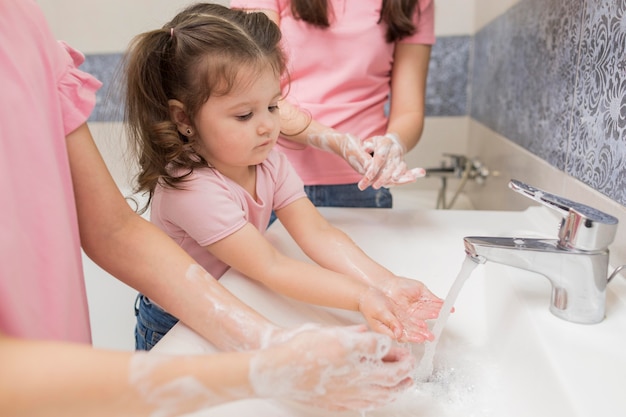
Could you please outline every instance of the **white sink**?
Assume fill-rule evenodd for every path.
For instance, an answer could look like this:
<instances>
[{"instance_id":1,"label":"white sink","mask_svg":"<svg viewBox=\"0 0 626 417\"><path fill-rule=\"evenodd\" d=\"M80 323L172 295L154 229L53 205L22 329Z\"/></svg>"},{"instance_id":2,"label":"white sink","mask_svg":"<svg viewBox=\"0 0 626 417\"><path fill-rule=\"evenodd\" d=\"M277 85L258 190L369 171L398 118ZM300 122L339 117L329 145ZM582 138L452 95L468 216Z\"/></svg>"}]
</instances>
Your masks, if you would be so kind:
<instances>
[{"instance_id":1,"label":"white sink","mask_svg":"<svg viewBox=\"0 0 626 417\"><path fill-rule=\"evenodd\" d=\"M582 325L565 322L549 313L550 285L547 279L537 274L489 262L477 266L461 291L438 344L432 382L420 383L396 403L365 413L368 417L385 416L456 417L546 416L555 417L626 416L626 282L620 276L609 284L607 291L607 318L597 325ZM371 256L398 274L422 280L438 295L445 298L465 258L463 237L471 235L496 235L526 237L556 230L558 223L547 208L534 207L522 212L342 209L322 208L323 215L347 233ZM359 314L314 307L281 297L233 271L229 271L221 280L224 286L267 317L281 325L294 326L310 321L331 324L345 324L361 320ZM287 402L264 400L243 400L193 414L193 416L361 416L359 412L334 413ZM155 347L155 351L178 353L195 353L215 350L212 346L183 325L179 324ZM276 246L291 256L306 259L280 224L276 222L267 233ZM412 350L420 358L424 345L415 345Z\"/></svg>"}]
</instances>

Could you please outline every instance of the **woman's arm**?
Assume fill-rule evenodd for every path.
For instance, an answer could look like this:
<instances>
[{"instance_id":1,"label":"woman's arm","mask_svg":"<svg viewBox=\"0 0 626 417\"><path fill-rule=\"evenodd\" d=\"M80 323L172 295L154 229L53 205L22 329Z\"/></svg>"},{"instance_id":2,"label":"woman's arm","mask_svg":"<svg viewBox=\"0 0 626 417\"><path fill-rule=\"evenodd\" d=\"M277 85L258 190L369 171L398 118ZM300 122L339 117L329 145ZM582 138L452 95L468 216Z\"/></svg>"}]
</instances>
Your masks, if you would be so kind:
<instances>
[{"instance_id":1,"label":"woman's arm","mask_svg":"<svg viewBox=\"0 0 626 417\"><path fill-rule=\"evenodd\" d=\"M363 189L371 185L375 188L412 182L417 178L424 175L424 171L419 168L408 170L404 160L405 154L417 144L423 131L425 108L426 82L431 49L429 45L398 43L395 49L391 80L391 94L390 111L386 134L382 136L374 136L365 140L366 150L373 152L374 157L358 187Z\"/></svg>"},{"instance_id":2,"label":"woman's arm","mask_svg":"<svg viewBox=\"0 0 626 417\"><path fill-rule=\"evenodd\" d=\"M115 185L93 141L88 128L85 124L67 136L67 144L78 216L81 244L87 255L112 275L151 298L219 348L225 350L257 349L262 338L278 328L235 297L205 271L171 239L158 228L142 218L132 210ZM224 310L240 312L237 314L227 314Z\"/></svg>"},{"instance_id":3,"label":"woman's arm","mask_svg":"<svg viewBox=\"0 0 626 417\"><path fill-rule=\"evenodd\" d=\"M391 94L390 111L387 132L397 134L406 151L410 150L418 143L423 130L425 110L426 82L430 58L431 46L429 45L398 43L395 49L391 80Z\"/></svg>"},{"instance_id":4,"label":"woman's arm","mask_svg":"<svg viewBox=\"0 0 626 417\"><path fill-rule=\"evenodd\" d=\"M0 335L0 361L2 365L0 376L0 415L16 417L57 416L62 417L103 416L148 416L157 411L169 416L177 415L240 398L251 397L255 395L248 382L248 366L253 353L230 353L208 356L161 356L152 354L97 350L87 346L67 343L19 340Z\"/></svg>"},{"instance_id":5,"label":"woman's arm","mask_svg":"<svg viewBox=\"0 0 626 417\"><path fill-rule=\"evenodd\" d=\"M68 343L19 340L0 334L0 415L15 417L101 417L178 416L234 400L254 397L287 399L326 408L343 409L365 409L387 404L412 385L411 373L414 367L414 359L409 350L393 347L389 338L354 327L333 327L329 328L301 328L286 336L283 343L260 351L235 352L206 355L176 356L143 352L139 353L97 350L88 346Z\"/></svg>"}]
</instances>

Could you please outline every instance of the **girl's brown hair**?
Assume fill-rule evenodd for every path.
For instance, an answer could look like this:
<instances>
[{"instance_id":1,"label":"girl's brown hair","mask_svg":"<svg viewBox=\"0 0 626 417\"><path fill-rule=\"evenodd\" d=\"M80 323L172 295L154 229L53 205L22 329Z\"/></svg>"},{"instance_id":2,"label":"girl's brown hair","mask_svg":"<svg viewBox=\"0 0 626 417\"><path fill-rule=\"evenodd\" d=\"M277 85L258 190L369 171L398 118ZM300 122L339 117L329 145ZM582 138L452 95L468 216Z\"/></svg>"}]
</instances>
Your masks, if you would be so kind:
<instances>
[{"instance_id":1,"label":"girl's brown hair","mask_svg":"<svg viewBox=\"0 0 626 417\"><path fill-rule=\"evenodd\" d=\"M415 33L416 28L412 19L415 12L419 13L418 0L382 0L382 4L379 21L378 23L384 22L387 26L386 41L390 43L411 35ZM291 0L291 10L294 17L315 26L322 28L328 28L333 15L333 11L327 0Z\"/></svg>"},{"instance_id":2,"label":"girl's brown hair","mask_svg":"<svg viewBox=\"0 0 626 417\"><path fill-rule=\"evenodd\" d=\"M131 146L139 166L136 191L149 193L147 203L140 211L144 211L149 205L158 181L172 188L181 188L184 180L195 168L207 166L206 162L194 152L188 137L179 133L176 124L170 119L168 100L175 99L183 104L188 117L191 121L210 96L227 94L234 86L240 71L261 71L270 66L279 77L286 71L285 57L279 45L281 36L279 28L262 13L247 13L215 4L199 3L187 7L160 29L143 33L133 39L124 60L124 71L126 78L125 122Z\"/></svg>"}]
</instances>

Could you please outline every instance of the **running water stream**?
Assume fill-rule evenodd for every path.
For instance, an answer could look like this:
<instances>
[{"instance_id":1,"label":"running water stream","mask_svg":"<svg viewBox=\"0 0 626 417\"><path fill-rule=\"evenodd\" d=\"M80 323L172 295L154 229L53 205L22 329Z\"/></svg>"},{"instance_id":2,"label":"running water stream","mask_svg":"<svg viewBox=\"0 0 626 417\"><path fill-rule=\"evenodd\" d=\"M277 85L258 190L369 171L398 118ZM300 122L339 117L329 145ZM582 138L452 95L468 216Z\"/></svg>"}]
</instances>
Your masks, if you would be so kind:
<instances>
[{"instance_id":1,"label":"running water stream","mask_svg":"<svg viewBox=\"0 0 626 417\"><path fill-rule=\"evenodd\" d=\"M424 353L415 374L414 380L418 382L426 382L432 374L434 365L433 362L437 345L444 327L456 300L465 282L469 277L474 269L478 264L472 260L468 255L464 261L457 277L448 293L432 331L435 337L434 341L426 342Z\"/></svg>"}]
</instances>

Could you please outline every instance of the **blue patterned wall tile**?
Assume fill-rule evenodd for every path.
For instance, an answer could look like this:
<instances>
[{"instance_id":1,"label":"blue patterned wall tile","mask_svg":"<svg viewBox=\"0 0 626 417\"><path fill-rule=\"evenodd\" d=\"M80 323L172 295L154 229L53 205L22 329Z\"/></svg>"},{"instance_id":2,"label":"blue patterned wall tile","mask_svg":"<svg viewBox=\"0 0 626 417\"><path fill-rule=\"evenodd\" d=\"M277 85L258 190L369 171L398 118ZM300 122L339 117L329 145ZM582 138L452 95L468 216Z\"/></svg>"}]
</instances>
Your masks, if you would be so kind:
<instances>
[{"instance_id":1,"label":"blue patterned wall tile","mask_svg":"<svg viewBox=\"0 0 626 417\"><path fill-rule=\"evenodd\" d=\"M427 83L426 102L426 116L461 116L467 114L469 53L470 49L471 37L467 36L439 37L432 50ZM99 122L118 122L123 120L123 98L119 83L120 77L118 73L122 54L97 54L87 55L84 63L81 67L82 70L90 73L103 82L103 86L97 94L97 100L96 107L89 120Z\"/></svg>"},{"instance_id":2,"label":"blue patterned wall tile","mask_svg":"<svg viewBox=\"0 0 626 417\"><path fill-rule=\"evenodd\" d=\"M103 85L96 95L96 106L89 119L92 122L119 122L123 121L124 108L122 91L119 83L121 79L119 73L122 56L121 52L112 54L96 54L86 55L85 62L81 65L80 69L93 75L103 83Z\"/></svg>"},{"instance_id":3,"label":"blue patterned wall tile","mask_svg":"<svg viewBox=\"0 0 626 417\"><path fill-rule=\"evenodd\" d=\"M482 123L572 176L626 206L626 2L622 0L523 0L475 35L473 75L471 81L471 116Z\"/></svg>"},{"instance_id":4,"label":"blue patterned wall tile","mask_svg":"<svg viewBox=\"0 0 626 417\"><path fill-rule=\"evenodd\" d=\"M439 37L432 49L427 82L426 97L426 116L462 116L467 114L469 70L469 61L471 40L471 36L450 36L448 37Z\"/></svg>"},{"instance_id":5,"label":"blue patterned wall tile","mask_svg":"<svg viewBox=\"0 0 626 417\"><path fill-rule=\"evenodd\" d=\"M475 35L474 46L473 75L471 81L471 116L477 120L535 154L540 156L558 169L565 169L576 74L576 57L582 11L574 2L553 0L528 0L519 3L506 13Z\"/></svg>"},{"instance_id":6,"label":"blue patterned wall tile","mask_svg":"<svg viewBox=\"0 0 626 417\"><path fill-rule=\"evenodd\" d=\"M587 1L580 46L580 59L572 132L572 143L566 172L622 204L626 205L626 2L610 0Z\"/></svg>"}]
</instances>

